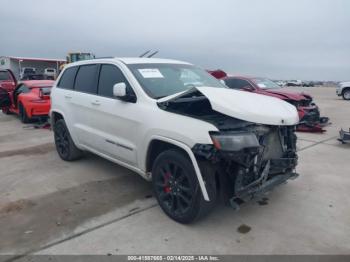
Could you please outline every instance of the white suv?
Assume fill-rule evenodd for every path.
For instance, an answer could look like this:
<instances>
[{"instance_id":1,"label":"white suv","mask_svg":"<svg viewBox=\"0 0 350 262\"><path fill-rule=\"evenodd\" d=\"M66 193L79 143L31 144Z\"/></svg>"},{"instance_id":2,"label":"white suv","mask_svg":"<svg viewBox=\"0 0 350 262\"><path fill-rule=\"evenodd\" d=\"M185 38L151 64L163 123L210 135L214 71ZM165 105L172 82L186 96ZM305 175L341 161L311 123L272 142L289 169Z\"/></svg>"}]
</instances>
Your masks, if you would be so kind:
<instances>
[{"instance_id":1,"label":"white suv","mask_svg":"<svg viewBox=\"0 0 350 262\"><path fill-rule=\"evenodd\" d=\"M236 208L245 201L258 196L291 178L296 178L295 168L297 164L295 126L298 122L298 115L295 107L281 100L256 94L228 89L205 71L188 63L171 60L147 58L115 58L81 61L67 65L54 86L51 93L52 105L50 113L57 151L62 160L72 161L81 157L83 151L89 151L132 170L152 182L155 196L164 212L173 219L182 223L189 223L208 212L219 196L227 203Z\"/></svg>"}]
</instances>

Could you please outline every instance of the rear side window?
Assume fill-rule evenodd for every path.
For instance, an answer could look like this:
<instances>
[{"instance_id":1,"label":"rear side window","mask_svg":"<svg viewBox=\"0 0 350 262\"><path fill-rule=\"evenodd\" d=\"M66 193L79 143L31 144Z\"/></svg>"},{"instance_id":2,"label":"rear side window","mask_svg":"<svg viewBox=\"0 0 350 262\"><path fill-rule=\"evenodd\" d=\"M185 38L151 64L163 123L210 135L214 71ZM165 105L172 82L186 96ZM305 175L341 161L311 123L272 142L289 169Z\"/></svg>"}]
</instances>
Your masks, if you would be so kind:
<instances>
[{"instance_id":1,"label":"rear side window","mask_svg":"<svg viewBox=\"0 0 350 262\"><path fill-rule=\"evenodd\" d=\"M122 82L126 83L128 89L129 85L126 79L120 69L113 65L110 65L106 64L101 66L99 82L98 89L98 94L102 96L109 97L113 97L113 88L114 84Z\"/></svg>"},{"instance_id":2,"label":"rear side window","mask_svg":"<svg viewBox=\"0 0 350 262\"><path fill-rule=\"evenodd\" d=\"M81 91L82 92L96 94L97 92L97 70L98 66L94 64L92 65L86 65L80 66L76 77L74 89L77 91Z\"/></svg>"},{"instance_id":3,"label":"rear side window","mask_svg":"<svg viewBox=\"0 0 350 262\"><path fill-rule=\"evenodd\" d=\"M30 88L29 88L23 84L18 87L16 92L18 93L16 94L24 93L28 93L30 92Z\"/></svg>"},{"instance_id":4,"label":"rear side window","mask_svg":"<svg viewBox=\"0 0 350 262\"><path fill-rule=\"evenodd\" d=\"M224 80L226 85L230 88L235 89L244 89L242 88L249 86L247 87L251 87L251 86L248 81L239 79L227 79L225 80Z\"/></svg>"},{"instance_id":5,"label":"rear side window","mask_svg":"<svg viewBox=\"0 0 350 262\"><path fill-rule=\"evenodd\" d=\"M0 74L0 81L11 80L12 80L10 76L9 72L5 71L1 71Z\"/></svg>"},{"instance_id":6,"label":"rear side window","mask_svg":"<svg viewBox=\"0 0 350 262\"><path fill-rule=\"evenodd\" d=\"M75 77L78 67L73 67L69 68L64 71L62 76L58 84L58 87L68 89L73 89L74 85L74 81Z\"/></svg>"}]
</instances>

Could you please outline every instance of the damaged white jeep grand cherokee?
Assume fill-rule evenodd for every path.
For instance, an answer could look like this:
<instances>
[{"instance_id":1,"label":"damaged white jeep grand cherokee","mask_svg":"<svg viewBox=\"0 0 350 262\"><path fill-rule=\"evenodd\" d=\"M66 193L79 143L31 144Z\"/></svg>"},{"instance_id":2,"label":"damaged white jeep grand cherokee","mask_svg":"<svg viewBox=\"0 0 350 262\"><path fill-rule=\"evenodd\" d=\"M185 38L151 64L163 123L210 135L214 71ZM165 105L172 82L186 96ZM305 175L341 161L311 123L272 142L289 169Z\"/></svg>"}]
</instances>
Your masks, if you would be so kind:
<instances>
[{"instance_id":1,"label":"damaged white jeep grand cherokee","mask_svg":"<svg viewBox=\"0 0 350 262\"><path fill-rule=\"evenodd\" d=\"M58 154L64 160L70 161L80 158L83 151L89 151L132 170L152 182L155 196L164 212L173 219L182 223L189 223L208 212L219 197L236 208L245 201L258 196L289 179L296 177L295 168L297 164L295 126L298 122L298 115L294 106L281 100L256 94L228 89L203 70L184 62L163 59L143 58L118 58L83 61L67 65L51 91L52 105L50 115Z\"/></svg>"}]
</instances>

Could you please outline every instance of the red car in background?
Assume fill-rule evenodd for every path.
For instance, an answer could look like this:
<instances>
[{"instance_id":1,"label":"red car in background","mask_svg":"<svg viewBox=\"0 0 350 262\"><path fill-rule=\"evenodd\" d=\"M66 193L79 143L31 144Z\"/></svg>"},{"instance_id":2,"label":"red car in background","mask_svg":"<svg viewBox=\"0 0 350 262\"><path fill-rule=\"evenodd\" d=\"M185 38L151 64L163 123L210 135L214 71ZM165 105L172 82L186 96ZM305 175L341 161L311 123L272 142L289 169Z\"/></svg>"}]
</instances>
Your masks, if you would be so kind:
<instances>
[{"instance_id":1,"label":"red car in background","mask_svg":"<svg viewBox=\"0 0 350 262\"><path fill-rule=\"evenodd\" d=\"M13 91L11 90L15 89L17 82L15 77L11 70L0 70L0 88L1 88L9 92L9 91Z\"/></svg>"},{"instance_id":2,"label":"red car in background","mask_svg":"<svg viewBox=\"0 0 350 262\"><path fill-rule=\"evenodd\" d=\"M50 94L54 81L50 80L28 80L26 81L21 81L16 87L16 88L7 92L5 88L0 88L0 106L2 110L5 114L13 113L18 115L23 123L29 123L33 119L43 118L47 118L50 108Z\"/></svg>"},{"instance_id":3,"label":"red car in background","mask_svg":"<svg viewBox=\"0 0 350 262\"><path fill-rule=\"evenodd\" d=\"M225 72L221 70L217 70L213 71L207 71L215 77L225 82L225 85L231 88L274 97L284 100L294 105L298 111L300 121L297 129L298 131L313 132L324 132L323 127L328 124L329 119L326 117L320 117L320 112L318 106L313 101L312 97L309 95L304 93L289 91L282 88L274 82L266 78L254 77L232 76L227 76Z\"/></svg>"}]
</instances>

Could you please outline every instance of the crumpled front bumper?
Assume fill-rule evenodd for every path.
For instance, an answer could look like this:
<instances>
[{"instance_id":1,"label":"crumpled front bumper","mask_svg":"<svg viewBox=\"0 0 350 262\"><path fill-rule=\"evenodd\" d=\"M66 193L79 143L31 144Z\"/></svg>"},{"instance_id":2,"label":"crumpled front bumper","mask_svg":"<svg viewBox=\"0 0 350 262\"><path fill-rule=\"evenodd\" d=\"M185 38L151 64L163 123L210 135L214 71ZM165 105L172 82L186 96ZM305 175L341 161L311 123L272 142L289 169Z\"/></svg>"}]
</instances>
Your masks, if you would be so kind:
<instances>
[{"instance_id":1,"label":"crumpled front bumper","mask_svg":"<svg viewBox=\"0 0 350 262\"><path fill-rule=\"evenodd\" d=\"M300 118L301 118L299 123L297 127L297 131L302 132L310 132L321 133L327 131L323 128L331 124L328 117L321 117L320 114L319 110L317 106L316 106L312 108L298 108Z\"/></svg>"},{"instance_id":2,"label":"crumpled front bumper","mask_svg":"<svg viewBox=\"0 0 350 262\"><path fill-rule=\"evenodd\" d=\"M296 158L285 158L281 159L269 160L261 173L258 179L236 191L234 196L230 199L230 203L233 208L237 210L239 209L239 205L245 202L247 202L255 198L260 198L266 193L274 188L279 185L288 182L286 180L298 178L299 174L290 170L290 166L294 166L298 163ZM284 172L280 172L274 175L270 175L273 174L276 167Z\"/></svg>"}]
</instances>

